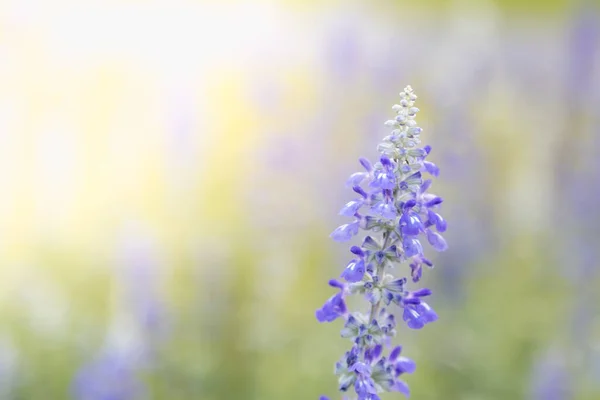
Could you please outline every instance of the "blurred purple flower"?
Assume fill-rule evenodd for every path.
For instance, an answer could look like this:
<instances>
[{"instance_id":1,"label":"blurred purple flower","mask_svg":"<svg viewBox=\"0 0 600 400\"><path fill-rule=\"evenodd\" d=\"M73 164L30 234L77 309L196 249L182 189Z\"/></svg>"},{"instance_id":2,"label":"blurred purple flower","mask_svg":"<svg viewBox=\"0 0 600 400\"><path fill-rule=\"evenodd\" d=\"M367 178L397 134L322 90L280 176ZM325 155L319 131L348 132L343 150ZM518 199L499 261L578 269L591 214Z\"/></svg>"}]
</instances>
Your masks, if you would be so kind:
<instances>
[{"instance_id":1,"label":"blurred purple flower","mask_svg":"<svg viewBox=\"0 0 600 400\"><path fill-rule=\"evenodd\" d=\"M125 353L115 349L107 349L99 354L91 361L80 369L75 376L71 389L73 397L77 400L128 400L143 399L147 398L145 387L137 375L137 367L133 361L127 357Z\"/></svg>"},{"instance_id":2,"label":"blurred purple flower","mask_svg":"<svg viewBox=\"0 0 600 400\"><path fill-rule=\"evenodd\" d=\"M581 105L589 100L589 91L593 86L594 72L597 71L594 67L600 44L600 12L597 7L593 6L591 1L582 0L577 2L571 19L571 23L568 35L569 35L567 57L565 57L568 63L567 72L567 86L570 93L569 102L574 102Z\"/></svg>"},{"instance_id":3,"label":"blurred purple flower","mask_svg":"<svg viewBox=\"0 0 600 400\"><path fill-rule=\"evenodd\" d=\"M559 358L552 354L547 354L541 356L536 362L532 373L530 391L531 400L566 400L572 398L570 377L569 376L570 372L564 363L564 358Z\"/></svg>"}]
</instances>

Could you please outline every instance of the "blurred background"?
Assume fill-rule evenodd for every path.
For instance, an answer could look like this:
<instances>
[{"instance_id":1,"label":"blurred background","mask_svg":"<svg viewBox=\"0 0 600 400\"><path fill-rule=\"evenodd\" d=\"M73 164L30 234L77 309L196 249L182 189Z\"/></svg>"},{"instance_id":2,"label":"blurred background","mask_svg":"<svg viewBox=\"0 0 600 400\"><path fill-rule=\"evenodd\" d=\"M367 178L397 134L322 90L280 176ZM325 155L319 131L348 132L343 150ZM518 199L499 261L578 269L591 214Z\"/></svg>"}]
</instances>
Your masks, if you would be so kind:
<instances>
[{"instance_id":1,"label":"blurred background","mask_svg":"<svg viewBox=\"0 0 600 400\"><path fill-rule=\"evenodd\" d=\"M443 170L432 191L445 198L443 213L449 223L449 251L433 256L437 269L427 272L423 284L435 290L431 302L441 319L419 332L401 328L397 339L419 367L407 380L416 400L600 399L600 157L600 4L596 1L509 0L233 1L83 1L3 0L0 7L0 399L64 399L91 400L186 399L305 400L327 394L338 400L333 364L349 345L339 337L340 321L319 325L313 314L333 292L326 280L338 276L349 259L348 246L328 239L329 232L346 220L336 213L354 195L343 183L359 167L358 156L373 158L399 93L408 83L416 90L424 141L434 147L430 158Z\"/></svg>"}]
</instances>

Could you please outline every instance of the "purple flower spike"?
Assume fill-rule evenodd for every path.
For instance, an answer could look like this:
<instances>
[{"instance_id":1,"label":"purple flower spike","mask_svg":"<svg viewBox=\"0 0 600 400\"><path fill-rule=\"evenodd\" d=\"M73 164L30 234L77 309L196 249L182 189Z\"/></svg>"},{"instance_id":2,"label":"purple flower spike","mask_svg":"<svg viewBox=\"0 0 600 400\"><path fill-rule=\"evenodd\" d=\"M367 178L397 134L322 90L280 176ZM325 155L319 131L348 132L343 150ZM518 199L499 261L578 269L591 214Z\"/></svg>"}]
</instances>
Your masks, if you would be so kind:
<instances>
[{"instance_id":1,"label":"purple flower spike","mask_svg":"<svg viewBox=\"0 0 600 400\"><path fill-rule=\"evenodd\" d=\"M408 85L401 94L399 103L391 107L397 114L385 123L392 131L378 146L379 162L372 164L365 158L358 159L365 171L354 173L347 182L360 197L346 203L340 211L340 215L355 218L352 222L340 226L330 235L334 240L342 242L352 239L360 229L369 232L360 245L349 248L354 257L340 274L344 281L329 280L330 285L340 291L328 299L316 313L318 322L331 322L339 318L345 320L339 336L348 340L351 347L335 365L339 391L355 391L350 397L359 400L380 400L380 392L401 392L407 397L411 394L408 385L400 378L403 374L416 372L415 361L401 355L402 346L395 346L386 358L384 348L390 347L398 329L405 329L404 324L397 324L396 310L402 309L402 318L409 329L420 329L439 318L437 314L423 299L432 294L429 288L408 287L420 281L425 266L434 267L424 255L423 236L438 251L447 250L447 243L439 233L446 231L447 223L437 212L443 199L429 192L432 181L423 179L424 172L436 178L441 170L437 165L424 159L430 156L431 146L422 146L420 137L423 131L416 123L415 117L419 110L414 104L417 97ZM370 309L365 312L348 312L344 296L358 295L369 302ZM410 283L407 276L392 274L410 270ZM410 268L392 268L405 261ZM325 395L319 400L330 400Z\"/></svg>"}]
</instances>

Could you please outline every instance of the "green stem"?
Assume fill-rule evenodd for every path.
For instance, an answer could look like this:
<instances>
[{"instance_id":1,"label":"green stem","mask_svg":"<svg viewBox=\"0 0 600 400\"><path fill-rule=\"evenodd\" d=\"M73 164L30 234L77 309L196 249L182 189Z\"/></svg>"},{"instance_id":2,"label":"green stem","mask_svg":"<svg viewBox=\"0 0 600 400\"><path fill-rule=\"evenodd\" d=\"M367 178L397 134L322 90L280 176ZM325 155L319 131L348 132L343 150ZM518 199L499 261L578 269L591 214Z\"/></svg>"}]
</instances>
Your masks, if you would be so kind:
<instances>
[{"instance_id":1,"label":"green stem","mask_svg":"<svg viewBox=\"0 0 600 400\"><path fill-rule=\"evenodd\" d=\"M380 305L381 301L381 297L378 302L374 304L372 304L369 319L369 323L372 322L376 315L379 310ZM376 272L376 276L378 277L378 283L383 279L383 273L385 268L385 264L386 260L384 259L382 263L378 264ZM383 233L384 238L384 242L382 248L383 251L388 247L391 235L391 231L389 230Z\"/></svg>"}]
</instances>

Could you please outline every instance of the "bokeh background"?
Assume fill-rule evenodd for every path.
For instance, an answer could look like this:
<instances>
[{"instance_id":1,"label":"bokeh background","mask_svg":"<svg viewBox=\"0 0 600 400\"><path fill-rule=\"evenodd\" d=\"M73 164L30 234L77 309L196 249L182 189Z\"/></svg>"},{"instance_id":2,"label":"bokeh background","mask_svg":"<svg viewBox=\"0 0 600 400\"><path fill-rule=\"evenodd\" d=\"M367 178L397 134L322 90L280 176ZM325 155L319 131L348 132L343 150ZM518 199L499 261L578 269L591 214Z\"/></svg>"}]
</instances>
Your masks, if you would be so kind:
<instances>
[{"instance_id":1,"label":"bokeh background","mask_svg":"<svg viewBox=\"0 0 600 400\"><path fill-rule=\"evenodd\" d=\"M435 256L436 269L427 272L424 283L436 292L431 302L441 319L421 331L400 330L398 340L419 367L408 379L415 400L600 399L600 157L600 14L598 1L386 0L298 1L87 1L3 0L0 7L0 399L126 400L130 399L277 400L315 399L322 393L338 399L332 365L349 345L339 337L340 322L318 325L313 312L333 293L326 280L339 275L349 258L347 246L328 239L329 233L345 220L336 213L353 194L343 183L359 167L358 156L373 157L399 91L410 83L418 95L424 140L433 146L432 160L443 169L433 191L444 197L450 250Z\"/></svg>"}]
</instances>

